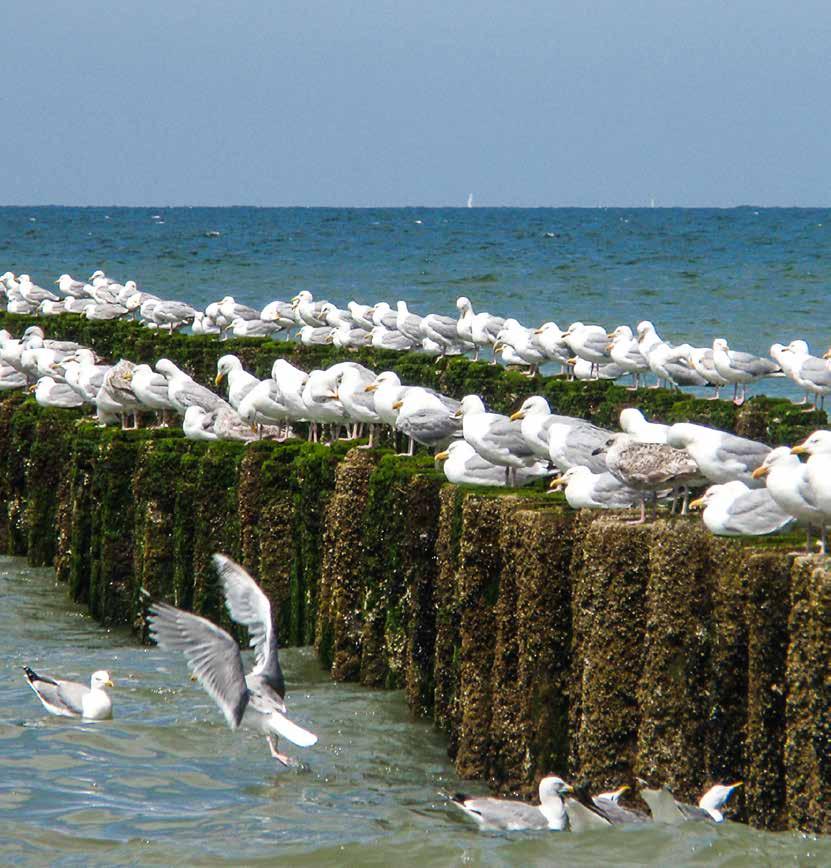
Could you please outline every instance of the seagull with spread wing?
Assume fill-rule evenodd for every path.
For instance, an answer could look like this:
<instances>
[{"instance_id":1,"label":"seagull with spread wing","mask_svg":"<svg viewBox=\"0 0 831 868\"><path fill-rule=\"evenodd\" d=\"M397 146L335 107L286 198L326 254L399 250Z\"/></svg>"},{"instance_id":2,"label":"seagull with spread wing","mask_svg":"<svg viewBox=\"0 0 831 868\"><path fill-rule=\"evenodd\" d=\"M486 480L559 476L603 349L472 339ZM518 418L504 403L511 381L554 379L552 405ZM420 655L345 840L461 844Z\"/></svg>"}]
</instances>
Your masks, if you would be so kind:
<instances>
[{"instance_id":1,"label":"seagull with spread wing","mask_svg":"<svg viewBox=\"0 0 831 868\"><path fill-rule=\"evenodd\" d=\"M229 634L206 619L162 603L153 603L149 609L150 634L162 649L182 651L193 676L219 706L231 728L236 730L243 721L261 730L266 736L272 756L285 765L289 764L288 758L277 750L277 739L280 735L300 747L309 747L317 743L317 736L293 723L286 716L285 683L278 657L278 644L268 599L250 575L239 565L225 555L215 554L213 560L223 587L228 611L234 621L247 627L257 664L246 677L239 645Z\"/></svg>"}]
</instances>

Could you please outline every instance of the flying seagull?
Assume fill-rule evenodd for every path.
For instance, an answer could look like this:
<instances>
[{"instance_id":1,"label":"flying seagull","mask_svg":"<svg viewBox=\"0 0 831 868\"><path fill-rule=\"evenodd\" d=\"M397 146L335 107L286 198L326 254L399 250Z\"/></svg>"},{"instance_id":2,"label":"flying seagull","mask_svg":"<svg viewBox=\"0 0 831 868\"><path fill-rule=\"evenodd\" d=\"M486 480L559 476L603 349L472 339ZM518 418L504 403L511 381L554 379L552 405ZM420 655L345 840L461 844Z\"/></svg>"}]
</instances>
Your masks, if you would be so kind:
<instances>
[{"instance_id":1,"label":"flying seagull","mask_svg":"<svg viewBox=\"0 0 831 868\"><path fill-rule=\"evenodd\" d=\"M277 751L277 737L281 735L298 746L309 747L317 742L317 736L291 722L286 716L284 677L278 660L278 644L268 599L250 575L238 564L221 554L214 554L213 560L224 591L228 612L234 621L247 627L256 660L255 668L245 676L239 645L229 634L206 619L159 602L150 605L148 621L151 635L162 649L182 651L193 676L218 705L230 727L236 730L243 721L259 729L265 734L272 756L285 765L289 765L289 758Z\"/></svg>"}]
</instances>

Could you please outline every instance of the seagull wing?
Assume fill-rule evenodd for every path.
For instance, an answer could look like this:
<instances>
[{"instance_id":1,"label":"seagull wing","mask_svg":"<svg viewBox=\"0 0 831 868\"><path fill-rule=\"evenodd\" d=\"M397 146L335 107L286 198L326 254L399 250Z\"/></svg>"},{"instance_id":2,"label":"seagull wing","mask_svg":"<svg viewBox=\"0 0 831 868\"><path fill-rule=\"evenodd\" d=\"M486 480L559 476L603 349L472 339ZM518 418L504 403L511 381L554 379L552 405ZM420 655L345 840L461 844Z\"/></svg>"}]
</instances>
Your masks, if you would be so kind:
<instances>
[{"instance_id":1,"label":"seagull wing","mask_svg":"<svg viewBox=\"0 0 831 868\"><path fill-rule=\"evenodd\" d=\"M150 607L148 620L151 636L162 649L182 651L185 656L188 666L200 684L217 704L223 713L229 726L235 730L241 723L249 698L239 647L229 634L206 619L162 603L155 603Z\"/></svg>"},{"instance_id":2,"label":"seagull wing","mask_svg":"<svg viewBox=\"0 0 831 868\"><path fill-rule=\"evenodd\" d=\"M222 554L214 554L213 559L215 568L222 583L228 611L234 621L247 627L250 635L250 644L254 649L257 664L253 673L264 675L283 696L285 692L284 678L278 661L278 643L272 620L271 608L268 598L250 575L238 564Z\"/></svg>"}]
</instances>

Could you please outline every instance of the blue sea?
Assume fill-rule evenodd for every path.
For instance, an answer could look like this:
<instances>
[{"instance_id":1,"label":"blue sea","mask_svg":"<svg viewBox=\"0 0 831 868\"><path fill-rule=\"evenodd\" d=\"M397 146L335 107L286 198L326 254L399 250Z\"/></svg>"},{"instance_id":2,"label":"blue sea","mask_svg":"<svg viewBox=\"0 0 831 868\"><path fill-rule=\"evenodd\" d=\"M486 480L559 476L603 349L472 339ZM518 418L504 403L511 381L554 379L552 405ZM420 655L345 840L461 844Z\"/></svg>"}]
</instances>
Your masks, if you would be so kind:
<instances>
[{"instance_id":1,"label":"blue sea","mask_svg":"<svg viewBox=\"0 0 831 868\"><path fill-rule=\"evenodd\" d=\"M613 326L650 318L667 341L710 345L714 336L727 336L732 348L766 354L771 344L802 337L818 355L831 344L827 311L831 293L831 209L546 209L488 208L417 209L237 208L134 208L0 207L0 269L28 273L44 286L64 272L86 278L98 267L119 280L135 279L142 289L202 306L227 294L255 306L305 290L342 305L353 298L367 302L405 298L415 312L455 312L455 298L468 295L476 308L515 317L528 326L553 319L563 328L575 320ZM768 384L765 391L778 391L783 384Z\"/></svg>"}]
</instances>

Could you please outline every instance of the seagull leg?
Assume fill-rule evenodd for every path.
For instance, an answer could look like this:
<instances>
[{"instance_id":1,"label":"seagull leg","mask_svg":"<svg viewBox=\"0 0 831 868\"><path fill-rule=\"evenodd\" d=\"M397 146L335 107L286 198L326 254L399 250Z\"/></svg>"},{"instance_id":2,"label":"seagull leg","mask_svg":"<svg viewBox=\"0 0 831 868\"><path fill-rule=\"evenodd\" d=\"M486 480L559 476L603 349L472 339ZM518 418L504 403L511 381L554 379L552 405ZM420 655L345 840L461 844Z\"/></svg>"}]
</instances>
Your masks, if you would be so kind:
<instances>
[{"instance_id":1,"label":"seagull leg","mask_svg":"<svg viewBox=\"0 0 831 868\"><path fill-rule=\"evenodd\" d=\"M271 755L286 767L290 766L290 760L286 755L279 752L276 747L277 739L270 734L265 734L268 742Z\"/></svg>"},{"instance_id":2,"label":"seagull leg","mask_svg":"<svg viewBox=\"0 0 831 868\"><path fill-rule=\"evenodd\" d=\"M637 525L641 525L645 523L646 519L645 499L641 499L640 506L640 516L637 520L628 522L628 524L633 526Z\"/></svg>"}]
</instances>

